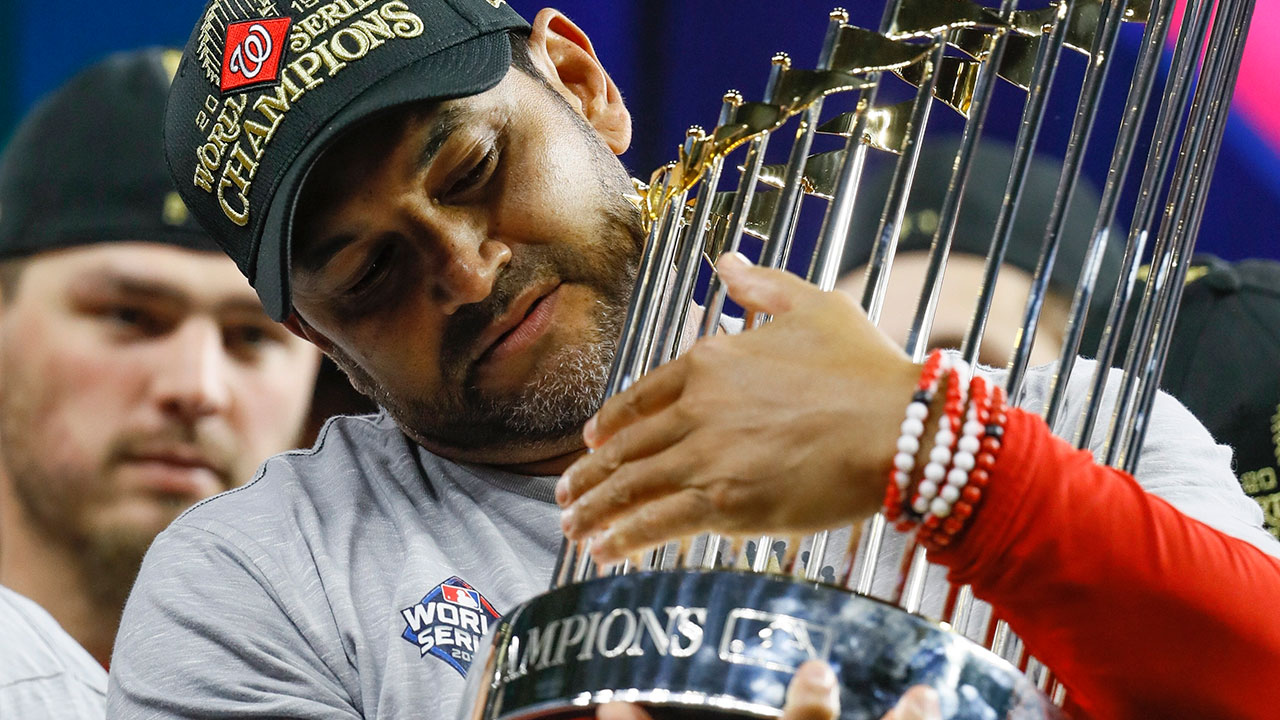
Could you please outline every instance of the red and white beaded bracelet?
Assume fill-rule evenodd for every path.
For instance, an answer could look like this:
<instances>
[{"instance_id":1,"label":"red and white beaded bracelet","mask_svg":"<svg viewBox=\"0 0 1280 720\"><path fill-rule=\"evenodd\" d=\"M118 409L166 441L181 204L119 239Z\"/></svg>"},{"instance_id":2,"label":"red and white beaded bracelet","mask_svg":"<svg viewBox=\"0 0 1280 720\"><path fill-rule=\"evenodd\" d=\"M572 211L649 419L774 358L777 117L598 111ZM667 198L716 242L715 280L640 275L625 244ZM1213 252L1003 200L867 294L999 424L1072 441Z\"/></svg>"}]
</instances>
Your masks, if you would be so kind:
<instances>
[{"instance_id":1,"label":"red and white beaded bracelet","mask_svg":"<svg viewBox=\"0 0 1280 720\"><path fill-rule=\"evenodd\" d=\"M920 447L920 441L941 376L950 368L950 358L940 350L935 350L926 359L915 391L907 406L888 483L886 489L882 512L890 522L904 521L913 526L913 521L904 515L906 498L910 497L911 475L916 463L916 456Z\"/></svg>"},{"instance_id":2,"label":"red and white beaded bracelet","mask_svg":"<svg viewBox=\"0 0 1280 720\"><path fill-rule=\"evenodd\" d=\"M930 505L929 512L920 529L919 539L927 548L947 547L963 532L981 500L1002 443L1007 416L1004 392L999 386L988 389L988 383L976 375L970 385L970 404L965 423L947 474L947 487L942 490Z\"/></svg>"},{"instance_id":3,"label":"red and white beaded bracelet","mask_svg":"<svg viewBox=\"0 0 1280 720\"><path fill-rule=\"evenodd\" d=\"M952 462L952 456L963 417L966 399L965 386L961 379L963 362L956 361L946 370L946 400L944 406L945 417L940 421L934 439L934 444L930 451L929 458L911 501L911 508L916 517L926 517L930 510L931 504L937 497L940 487L944 484L948 468Z\"/></svg>"},{"instance_id":4,"label":"red and white beaded bracelet","mask_svg":"<svg viewBox=\"0 0 1280 720\"><path fill-rule=\"evenodd\" d=\"M967 385L960 380L967 368L936 349L925 361L917 387L907 408L885 494L883 511L887 519L904 532L919 526L918 541L932 549L949 546L966 529L983 496L1003 440L1007 416L1006 399L1002 389L975 375ZM913 474L930 408L943 377L946 381L945 417L941 419L922 476L913 488Z\"/></svg>"}]
</instances>

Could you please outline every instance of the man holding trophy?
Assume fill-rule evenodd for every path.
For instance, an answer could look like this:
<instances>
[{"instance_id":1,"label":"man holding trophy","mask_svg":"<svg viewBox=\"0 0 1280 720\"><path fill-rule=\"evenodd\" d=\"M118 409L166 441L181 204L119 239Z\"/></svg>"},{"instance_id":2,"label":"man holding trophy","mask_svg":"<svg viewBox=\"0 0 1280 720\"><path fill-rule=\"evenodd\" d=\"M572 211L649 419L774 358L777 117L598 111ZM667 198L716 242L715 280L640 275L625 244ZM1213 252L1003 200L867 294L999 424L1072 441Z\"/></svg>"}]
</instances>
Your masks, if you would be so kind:
<instances>
[{"instance_id":1,"label":"man holding trophy","mask_svg":"<svg viewBox=\"0 0 1280 720\"><path fill-rule=\"evenodd\" d=\"M189 41L168 110L165 147L187 204L249 278L272 316L329 354L384 412L329 423L313 450L275 457L247 487L202 504L175 522L152 546L125 612L113 662L108 714L113 717L358 717L457 714L484 635L505 613L547 587L564 529L574 538L594 537L597 559L612 562L658 542L707 531L790 534L859 521L882 506L908 509L922 485L905 484L903 502L886 502L896 455L928 454L937 419L967 412L944 355L921 368L877 331L850 300L726 255L719 268L732 298L776 319L764 328L703 343L599 409L643 239L626 172L614 156L629 145L632 120L585 34L558 12L544 9L529 26L501 0L372 0L288 5L212 0ZM957 576L984 587L1037 652L1077 673L1062 676L1079 706L1097 714L1149 711L1168 699L1124 694L1131 679L1142 692L1168 689L1163 677L1143 686L1141 667L1115 682L1118 659L1093 674L1088 663L1108 660L1081 628L1036 634L1033 605L1065 592L1050 621L1090 621L1125 588L1093 588L1070 567L1045 566L1035 577L995 576L985 546L1037 567L1048 556L1088 549L1080 540L1117 519L1054 505L1093 488L1114 508L1142 513L1168 551L1257 583L1246 595L1277 585L1276 562L1248 543L1278 551L1212 440L1177 403L1162 403L1138 480L1208 526L1147 495L1137 484L1055 444L1042 421L1012 408L979 380L970 394L990 457L985 496L961 525L935 523L926 539ZM1170 700L1251 712L1207 673ZM1203 583L1169 611L1176 621L1205 610ZM1229 634L1242 629L1240 608L1232 604L1212 627ZM1134 582L1165 593L1155 582L1168 557L1143 557L1154 569ZM1248 647L1251 660L1277 652L1280 641L1269 635ZM1057 546L1025 529L1042 521L1068 541ZM919 429L904 433L903 409L916 396ZM1001 461L1033 470L1008 483ZM1119 574L1135 565L1123 556L1102 570ZM801 704L820 715L833 709L820 700Z\"/></svg>"}]
</instances>

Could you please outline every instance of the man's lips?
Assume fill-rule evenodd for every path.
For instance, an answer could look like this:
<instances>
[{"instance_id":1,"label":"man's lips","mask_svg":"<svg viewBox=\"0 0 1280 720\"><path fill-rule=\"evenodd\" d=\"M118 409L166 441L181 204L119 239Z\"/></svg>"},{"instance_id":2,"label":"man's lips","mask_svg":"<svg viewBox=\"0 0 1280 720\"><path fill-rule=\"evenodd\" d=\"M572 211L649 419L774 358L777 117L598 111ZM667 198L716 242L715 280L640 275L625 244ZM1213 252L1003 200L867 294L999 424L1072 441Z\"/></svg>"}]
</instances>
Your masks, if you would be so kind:
<instances>
[{"instance_id":1,"label":"man's lips","mask_svg":"<svg viewBox=\"0 0 1280 720\"><path fill-rule=\"evenodd\" d=\"M510 305L507 310L482 333L476 344L478 351L475 362L482 364L501 359L519 351L536 339L549 324L560 284L553 282L546 282L532 286L521 293Z\"/></svg>"},{"instance_id":2,"label":"man's lips","mask_svg":"<svg viewBox=\"0 0 1280 720\"><path fill-rule=\"evenodd\" d=\"M165 494L208 496L229 488L227 474L213 462L197 451L180 450L148 450L129 455L123 459L123 464L142 476L144 484L150 489Z\"/></svg>"}]
</instances>

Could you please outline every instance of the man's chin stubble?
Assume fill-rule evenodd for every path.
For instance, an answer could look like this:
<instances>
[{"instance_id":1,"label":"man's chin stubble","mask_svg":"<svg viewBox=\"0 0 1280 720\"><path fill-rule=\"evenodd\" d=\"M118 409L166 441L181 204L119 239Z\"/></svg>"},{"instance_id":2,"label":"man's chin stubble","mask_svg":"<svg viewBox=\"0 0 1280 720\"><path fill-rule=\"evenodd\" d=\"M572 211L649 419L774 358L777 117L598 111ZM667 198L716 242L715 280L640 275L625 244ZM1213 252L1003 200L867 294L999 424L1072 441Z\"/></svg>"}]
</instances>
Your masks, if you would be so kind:
<instances>
[{"instance_id":1,"label":"man's chin stubble","mask_svg":"<svg viewBox=\"0 0 1280 720\"><path fill-rule=\"evenodd\" d=\"M431 402L398 401L360 368L339 355L333 357L357 390L379 403L408 437L437 455L461 461L505 463L507 458L540 459L537 450L560 455L581 446L581 428L601 405L614 341L565 347L545 363L543 373L514 395L492 397L472 387Z\"/></svg>"}]
</instances>

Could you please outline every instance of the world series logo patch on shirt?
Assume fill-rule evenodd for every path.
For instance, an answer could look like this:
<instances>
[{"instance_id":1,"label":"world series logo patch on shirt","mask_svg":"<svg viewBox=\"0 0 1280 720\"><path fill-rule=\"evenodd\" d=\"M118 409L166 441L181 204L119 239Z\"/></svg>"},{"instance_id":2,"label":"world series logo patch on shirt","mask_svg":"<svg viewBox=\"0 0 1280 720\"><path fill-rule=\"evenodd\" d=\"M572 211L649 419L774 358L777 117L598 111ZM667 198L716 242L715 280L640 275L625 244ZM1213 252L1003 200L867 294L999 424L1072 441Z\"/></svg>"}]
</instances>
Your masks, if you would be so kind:
<instances>
[{"instance_id":1,"label":"world series logo patch on shirt","mask_svg":"<svg viewBox=\"0 0 1280 720\"><path fill-rule=\"evenodd\" d=\"M458 576L453 576L429 591L419 603L400 611L406 624L401 636L418 647L422 656L431 654L447 663L465 677L475 655L480 651L481 640L492 624L501 616L480 593Z\"/></svg>"}]
</instances>

